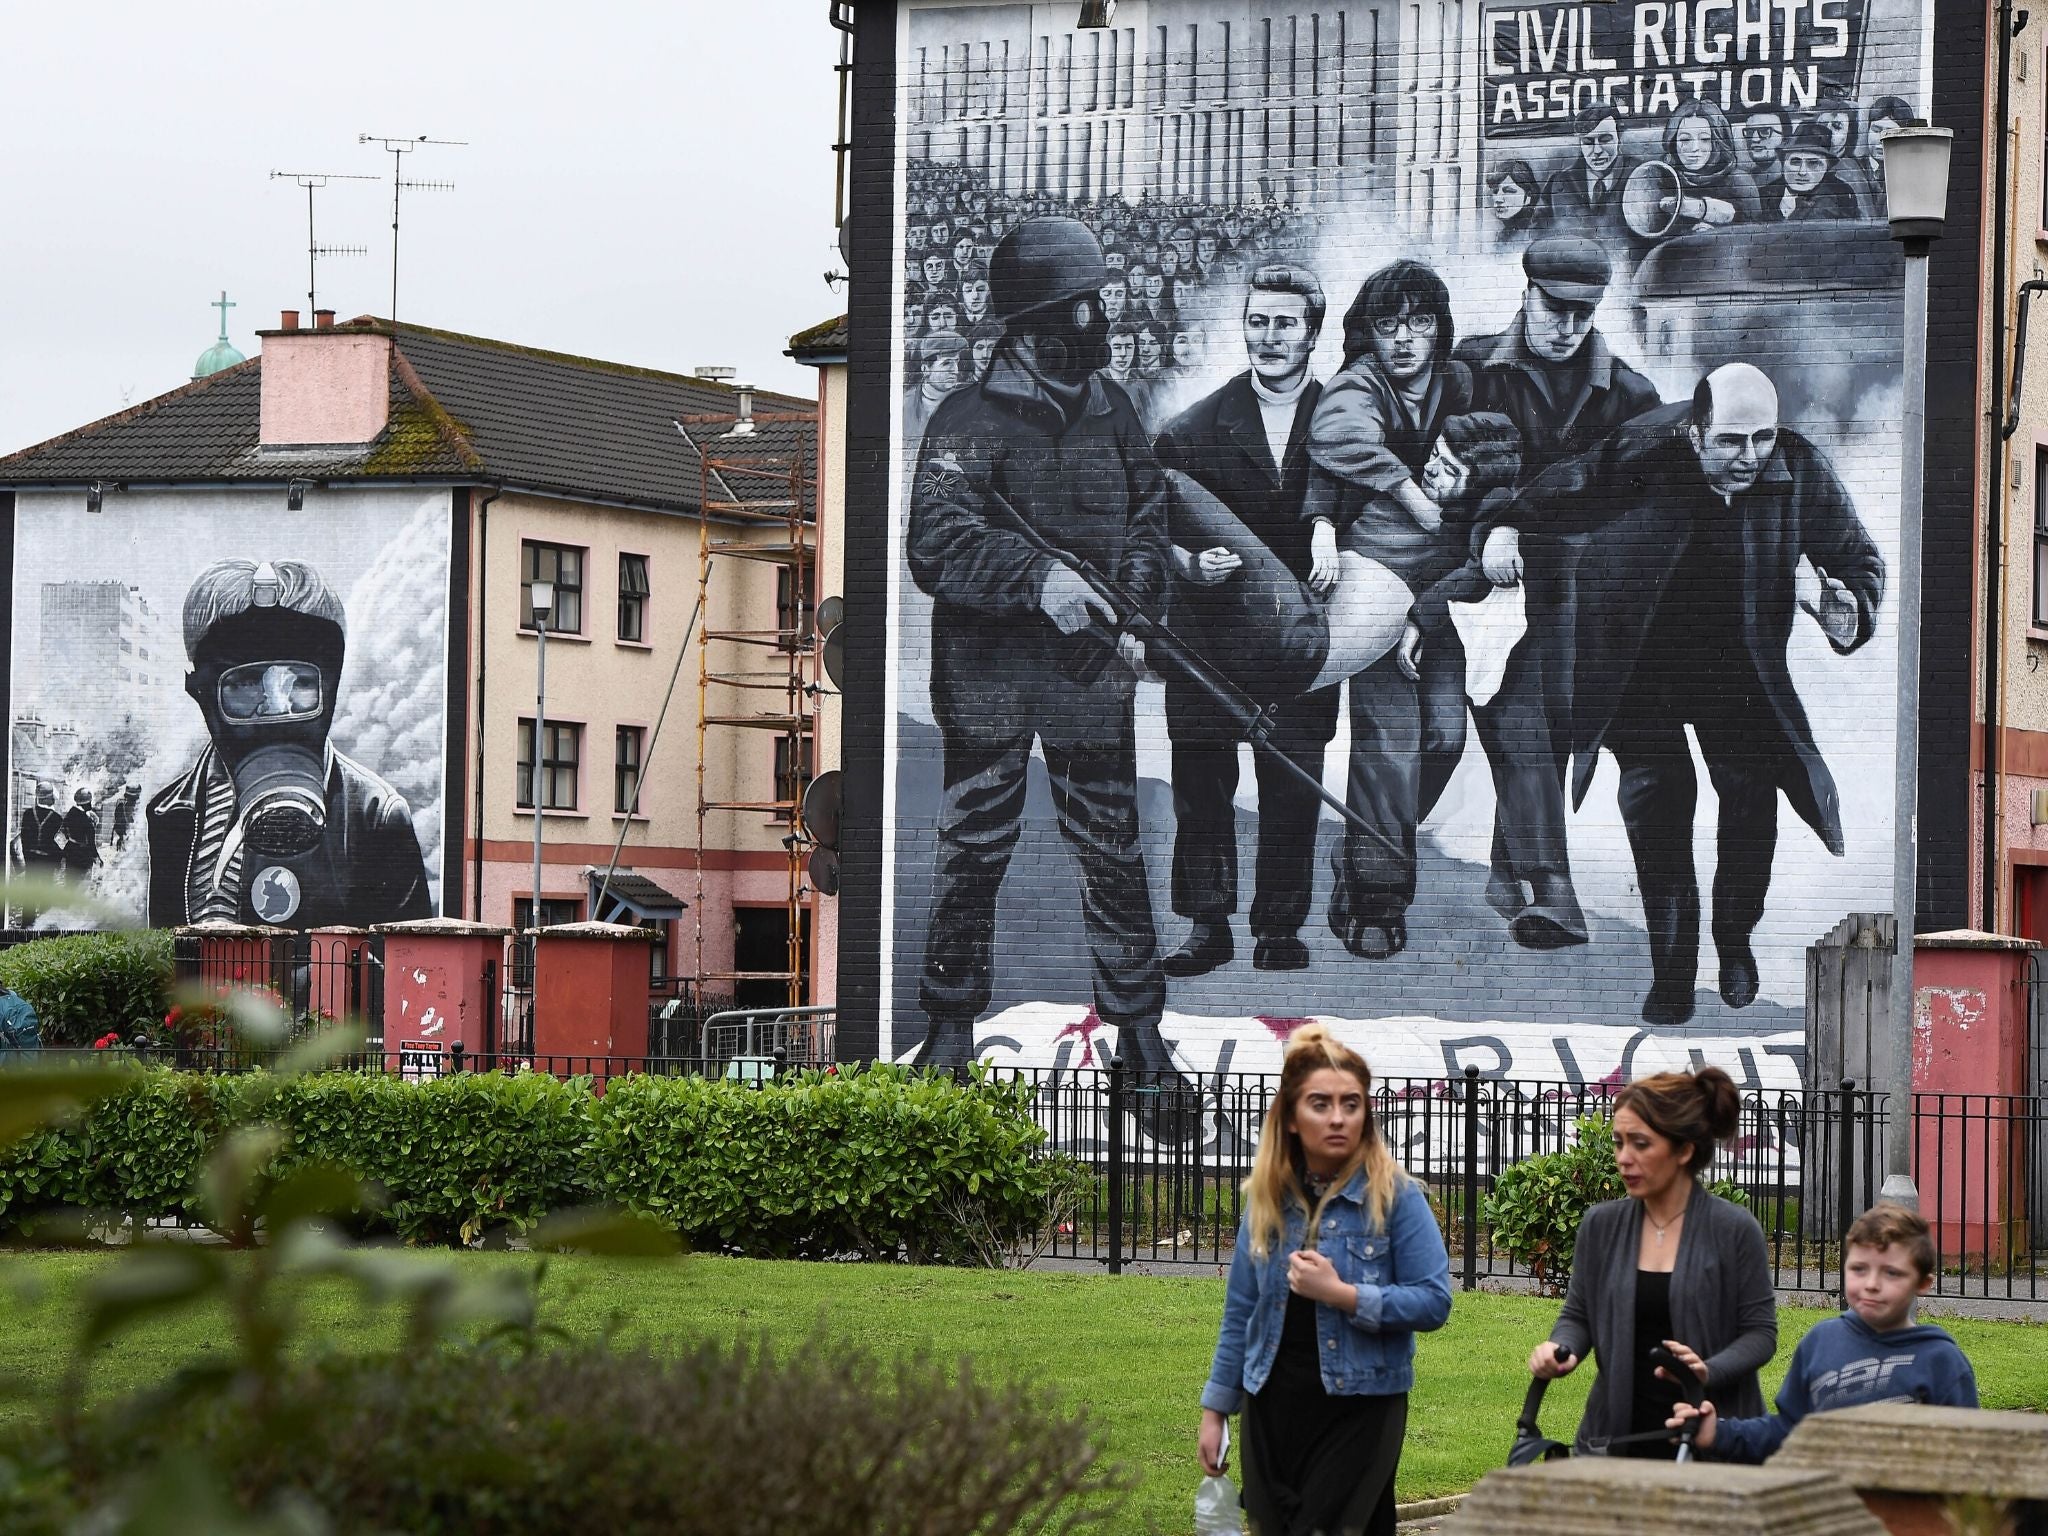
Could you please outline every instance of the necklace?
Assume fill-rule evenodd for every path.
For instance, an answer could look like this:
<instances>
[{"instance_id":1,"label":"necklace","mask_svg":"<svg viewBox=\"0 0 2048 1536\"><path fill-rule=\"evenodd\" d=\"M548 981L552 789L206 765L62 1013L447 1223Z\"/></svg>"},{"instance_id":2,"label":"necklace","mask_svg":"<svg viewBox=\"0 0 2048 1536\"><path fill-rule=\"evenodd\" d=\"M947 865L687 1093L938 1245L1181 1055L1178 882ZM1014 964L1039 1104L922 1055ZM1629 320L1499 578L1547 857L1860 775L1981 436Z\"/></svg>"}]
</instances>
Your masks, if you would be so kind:
<instances>
[{"instance_id":1,"label":"necklace","mask_svg":"<svg viewBox=\"0 0 2048 1536\"><path fill-rule=\"evenodd\" d=\"M1653 1226L1656 1243L1660 1247L1669 1228L1683 1220L1685 1212L1683 1206L1679 1211L1662 1223L1657 1222L1653 1215L1651 1215L1646 1203L1644 1210L1645 1219Z\"/></svg>"}]
</instances>

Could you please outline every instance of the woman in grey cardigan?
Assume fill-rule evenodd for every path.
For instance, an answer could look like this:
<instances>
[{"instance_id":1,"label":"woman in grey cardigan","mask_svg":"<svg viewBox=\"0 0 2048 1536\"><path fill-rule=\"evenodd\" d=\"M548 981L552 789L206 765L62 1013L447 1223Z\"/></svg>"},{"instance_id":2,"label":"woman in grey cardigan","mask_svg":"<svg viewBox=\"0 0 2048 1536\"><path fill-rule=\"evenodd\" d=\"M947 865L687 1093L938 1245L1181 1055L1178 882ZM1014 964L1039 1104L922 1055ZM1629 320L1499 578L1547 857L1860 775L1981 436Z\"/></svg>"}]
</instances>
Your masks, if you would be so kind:
<instances>
[{"instance_id":1,"label":"woman in grey cardigan","mask_svg":"<svg viewBox=\"0 0 2048 1536\"><path fill-rule=\"evenodd\" d=\"M1546 1379L1569 1373L1591 1349L1600 1367L1575 1441L1578 1454L1603 1451L1610 1442L1641 1434L1649 1438L1614 1447L1617 1453L1670 1458L1677 1442L1663 1431L1679 1391L1647 1358L1657 1343L1685 1343L1700 1360L1699 1370L1715 1402L1748 1405L1726 1412L1756 1415L1764 1411L1757 1370L1775 1354L1775 1300L1763 1232L1748 1210L1709 1193L1700 1182L1718 1142L1733 1138L1740 1102L1729 1075L1711 1066L1695 1074L1667 1072L1627 1085L1616 1099L1612 1138L1627 1197L1595 1205L1581 1221L1565 1305L1549 1339L1531 1352L1530 1370Z\"/></svg>"}]
</instances>

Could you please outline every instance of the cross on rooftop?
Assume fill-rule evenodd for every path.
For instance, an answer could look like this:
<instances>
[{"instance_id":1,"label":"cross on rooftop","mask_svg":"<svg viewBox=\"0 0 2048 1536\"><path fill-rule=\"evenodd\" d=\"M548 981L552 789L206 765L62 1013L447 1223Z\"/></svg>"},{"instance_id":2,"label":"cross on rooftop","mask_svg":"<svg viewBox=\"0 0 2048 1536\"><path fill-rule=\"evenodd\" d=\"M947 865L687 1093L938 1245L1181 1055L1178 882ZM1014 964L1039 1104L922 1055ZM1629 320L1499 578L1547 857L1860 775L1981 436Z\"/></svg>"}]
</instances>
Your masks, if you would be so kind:
<instances>
[{"instance_id":1,"label":"cross on rooftop","mask_svg":"<svg viewBox=\"0 0 2048 1536\"><path fill-rule=\"evenodd\" d=\"M228 299L225 290L221 290L221 297L216 301L212 301L209 307L214 307L220 310L220 341L224 342L228 341L227 328L227 310L236 306L235 302Z\"/></svg>"}]
</instances>

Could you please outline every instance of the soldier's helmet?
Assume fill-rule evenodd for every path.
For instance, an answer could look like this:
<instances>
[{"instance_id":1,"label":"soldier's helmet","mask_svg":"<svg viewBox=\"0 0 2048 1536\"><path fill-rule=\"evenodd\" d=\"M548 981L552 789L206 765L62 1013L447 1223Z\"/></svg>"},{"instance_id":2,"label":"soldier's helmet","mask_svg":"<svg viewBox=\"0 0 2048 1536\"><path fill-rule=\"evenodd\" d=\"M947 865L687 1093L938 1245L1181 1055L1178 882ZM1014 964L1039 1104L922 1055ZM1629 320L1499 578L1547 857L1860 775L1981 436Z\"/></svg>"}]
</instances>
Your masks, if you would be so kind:
<instances>
[{"instance_id":1,"label":"soldier's helmet","mask_svg":"<svg viewBox=\"0 0 2048 1536\"><path fill-rule=\"evenodd\" d=\"M989 261L990 309L1004 321L1042 306L1082 295L1093 295L1107 280L1107 269L1098 238L1079 220L1057 216L1028 219L1009 231L997 245Z\"/></svg>"}]
</instances>

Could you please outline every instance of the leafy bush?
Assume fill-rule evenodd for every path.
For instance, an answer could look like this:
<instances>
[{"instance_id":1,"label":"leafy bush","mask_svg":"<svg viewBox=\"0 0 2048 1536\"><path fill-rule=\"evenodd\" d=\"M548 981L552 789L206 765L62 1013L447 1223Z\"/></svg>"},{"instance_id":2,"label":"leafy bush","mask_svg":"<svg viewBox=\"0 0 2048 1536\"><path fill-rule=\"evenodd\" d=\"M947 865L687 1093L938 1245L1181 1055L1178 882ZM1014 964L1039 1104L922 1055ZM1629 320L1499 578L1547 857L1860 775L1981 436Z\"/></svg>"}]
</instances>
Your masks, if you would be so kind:
<instances>
[{"instance_id":1,"label":"leafy bush","mask_svg":"<svg viewBox=\"0 0 2048 1536\"><path fill-rule=\"evenodd\" d=\"M254 1509L294 1494L330 1516L336 1536L403 1531L419 1536L583 1536L750 1536L799 1530L819 1536L1079 1529L1115 1516L1130 1480L1107 1464L1083 1413L1068 1413L1047 1394L919 1360L882 1362L822 1339L782 1355L761 1344L695 1343L671 1360L591 1346L525 1356L492 1351L429 1351L416 1358L335 1359L291 1370L276 1398L283 1407L260 1422L242 1395L219 1397L196 1411L96 1415L68 1469L73 1507L141 1501L139 1488L121 1496L133 1467L197 1462L224 1469L238 1501ZM35 1523L0 1496L11 1530L34 1532ZM63 1503L42 1515L54 1536Z\"/></svg>"},{"instance_id":2,"label":"leafy bush","mask_svg":"<svg viewBox=\"0 0 2048 1536\"><path fill-rule=\"evenodd\" d=\"M844 1256L981 1264L1042 1226L1073 1173L1058 1160L1039 1156L1043 1133L1030 1116L1025 1086L916 1076L896 1069L804 1074L764 1089L715 1079L631 1076L611 1080L600 1098L583 1082L527 1073L456 1074L417 1082L371 1073L205 1075L154 1067L141 1069L74 1123L0 1151L0 1231L54 1205L196 1220L196 1183L205 1148L230 1130L263 1122L283 1131L276 1170L330 1163L369 1183L376 1199L354 1222L417 1243L471 1242L492 1228L523 1231L547 1212L597 1199L652 1217L700 1246L759 1256Z\"/></svg>"},{"instance_id":3,"label":"leafy bush","mask_svg":"<svg viewBox=\"0 0 2048 1536\"><path fill-rule=\"evenodd\" d=\"M978 1079L967 1085L884 1066L854 1073L805 1073L762 1093L704 1079L636 1077L613 1081L596 1105L590 1160L594 1195L675 1226L692 1244L766 1257L816 1257L848 1253L892 1258L902 1249L915 1261L971 1262L979 1251L959 1220L962 1201L973 1208L976 1229L1007 1239L1036 1228L1059 1170L1033 1156L1045 1135L1029 1115L1027 1085Z\"/></svg>"},{"instance_id":4,"label":"leafy bush","mask_svg":"<svg viewBox=\"0 0 2048 1536\"><path fill-rule=\"evenodd\" d=\"M1622 1197L1626 1191L1619 1174L1611 1140L1612 1120L1604 1116L1586 1116L1575 1120L1573 1144L1557 1152L1524 1159L1500 1173L1482 1209L1495 1243L1528 1268L1547 1292L1561 1295L1568 1282L1580 1223L1591 1205ZM1710 1186L1714 1194L1744 1204L1747 1196L1725 1179Z\"/></svg>"},{"instance_id":5,"label":"leafy bush","mask_svg":"<svg viewBox=\"0 0 2048 1536\"><path fill-rule=\"evenodd\" d=\"M172 936L167 930L98 934L73 934L32 941L0 952L0 982L29 1000L40 1016L45 1044L81 1046L112 1029L127 1034L159 1028L168 1009L173 980Z\"/></svg>"}]
</instances>

